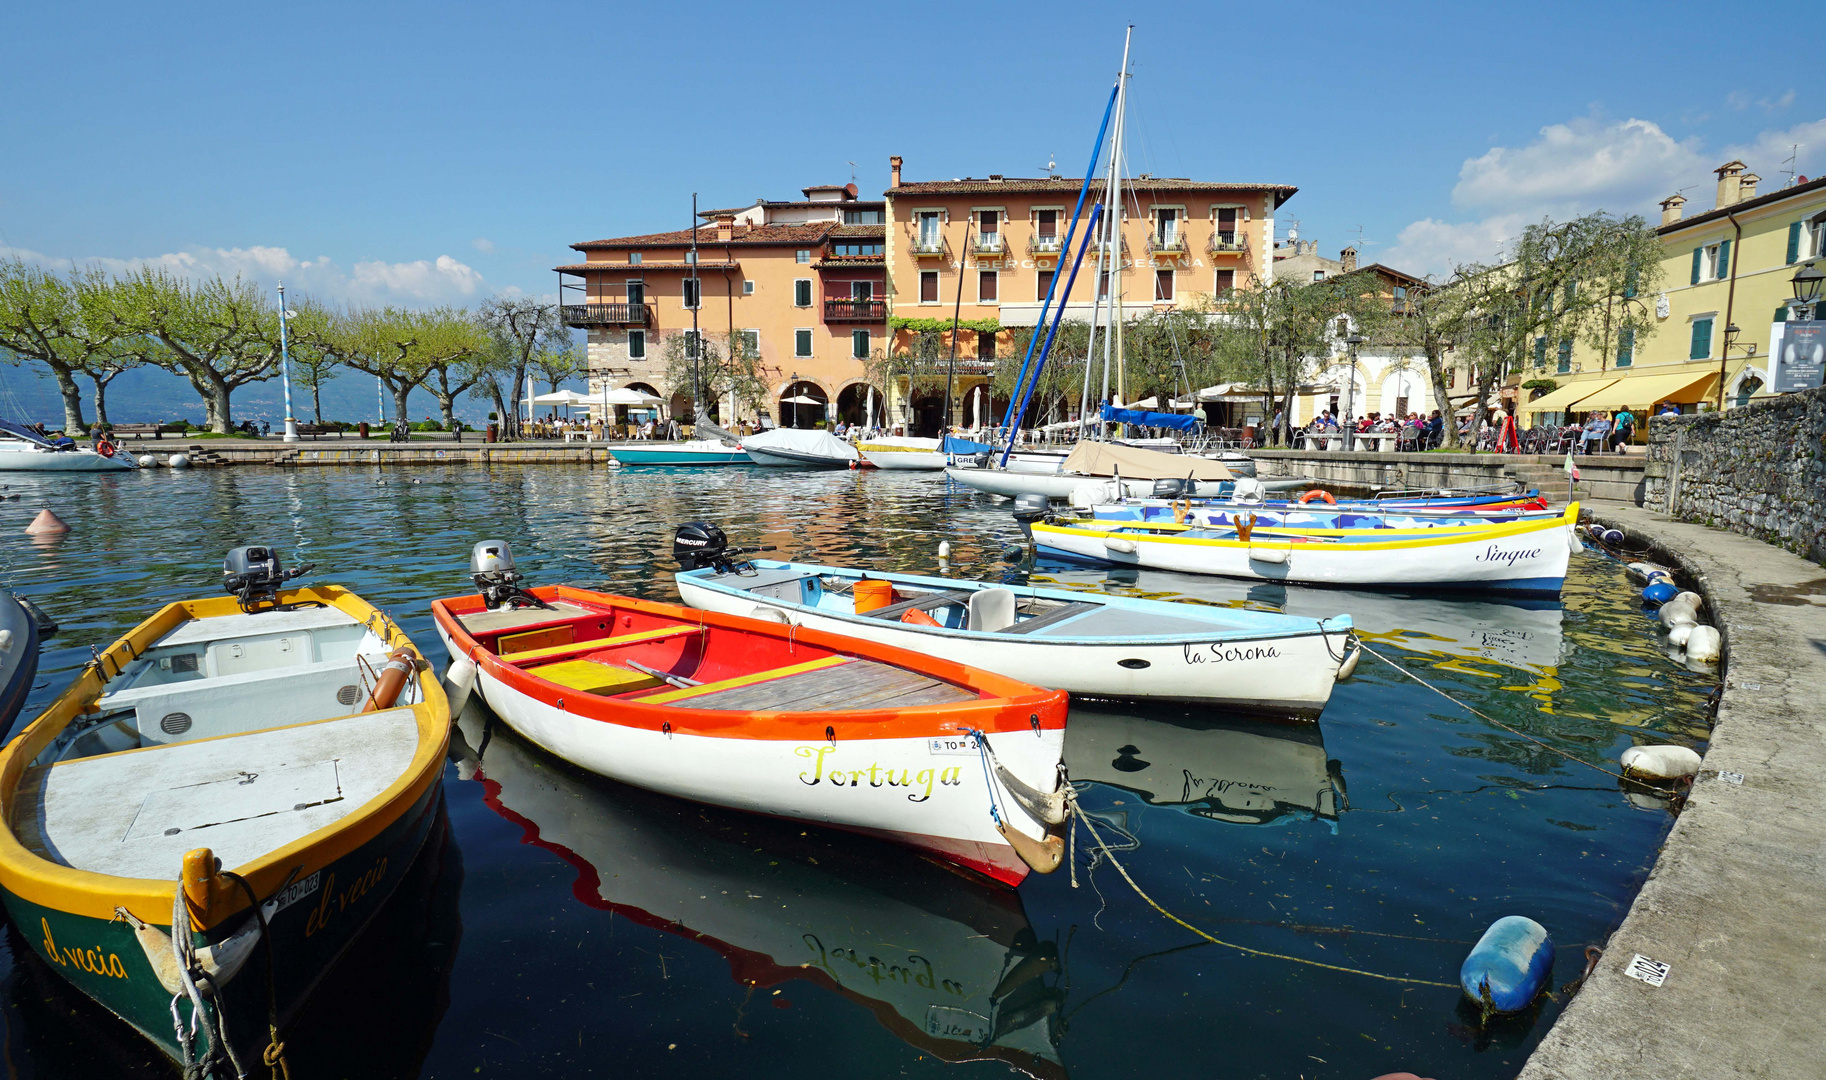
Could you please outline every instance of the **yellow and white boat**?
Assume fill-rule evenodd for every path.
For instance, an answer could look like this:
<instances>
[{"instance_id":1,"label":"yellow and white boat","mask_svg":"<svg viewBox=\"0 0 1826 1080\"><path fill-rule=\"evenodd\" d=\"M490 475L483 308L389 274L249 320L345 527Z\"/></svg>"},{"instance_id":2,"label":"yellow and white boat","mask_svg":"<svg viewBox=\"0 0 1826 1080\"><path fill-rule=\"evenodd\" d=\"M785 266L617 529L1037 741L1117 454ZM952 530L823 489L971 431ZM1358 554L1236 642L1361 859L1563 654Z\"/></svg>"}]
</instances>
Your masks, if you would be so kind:
<instances>
[{"instance_id":1,"label":"yellow and white boat","mask_svg":"<svg viewBox=\"0 0 1826 1080\"><path fill-rule=\"evenodd\" d=\"M272 1063L289 1018L406 875L438 814L448 727L446 696L407 636L384 613L340 587L280 588L300 571L283 572L272 548L241 548L229 555L229 596L168 604L97 657L53 703L0 753L0 896L22 937L55 973L139 1030L191 1075L242 1074Z\"/></svg>"}]
</instances>

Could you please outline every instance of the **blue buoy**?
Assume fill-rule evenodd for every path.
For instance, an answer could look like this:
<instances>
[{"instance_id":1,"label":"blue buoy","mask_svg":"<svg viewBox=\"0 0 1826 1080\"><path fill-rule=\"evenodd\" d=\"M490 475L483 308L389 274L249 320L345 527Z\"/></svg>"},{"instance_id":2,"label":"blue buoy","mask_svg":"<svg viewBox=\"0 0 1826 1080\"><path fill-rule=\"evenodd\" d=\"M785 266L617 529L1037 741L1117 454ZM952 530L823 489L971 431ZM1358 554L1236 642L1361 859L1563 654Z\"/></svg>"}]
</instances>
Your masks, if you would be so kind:
<instances>
[{"instance_id":1,"label":"blue buoy","mask_svg":"<svg viewBox=\"0 0 1826 1080\"><path fill-rule=\"evenodd\" d=\"M1614 546L1620 545L1624 542L1625 536L1620 530L1614 529L1608 529L1604 531L1602 539L1607 544Z\"/></svg>"},{"instance_id":2,"label":"blue buoy","mask_svg":"<svg viewBox=\"0 0 1826 1080\"><path fill-rule=\"evenodd\" d=\"M1484 933L1461 966L1460 983L1466 994L1474 1001L1499 1013L1518 1013L1532 1003L1544 987L1550 974L1554 956L1554 946L1548 930L1532 919L1511 915L1497 920Z\"/></svg>"},{"instance_id":3,"label":"blue buoy","mask_svg":"<svg viewBox=\"0 0 1826 1080\"><path fill-rule=\"evenodd\" d=\"M1675 585L1663 579L1656 579L1644 588L1642 595L1644 600L1649 603L1658 606L1674 599L1680 591Z\"/></svg>"}]
</instances>

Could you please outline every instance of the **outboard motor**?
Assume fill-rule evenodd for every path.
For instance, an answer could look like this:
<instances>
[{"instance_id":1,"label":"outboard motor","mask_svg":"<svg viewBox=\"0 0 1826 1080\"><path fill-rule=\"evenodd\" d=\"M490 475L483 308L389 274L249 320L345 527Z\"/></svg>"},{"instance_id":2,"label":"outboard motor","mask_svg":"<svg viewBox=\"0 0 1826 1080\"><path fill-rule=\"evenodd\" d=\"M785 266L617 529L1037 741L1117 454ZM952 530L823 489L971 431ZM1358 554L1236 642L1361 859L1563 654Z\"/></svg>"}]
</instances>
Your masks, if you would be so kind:
<instances>
[{"instance_id":1,"label":"outboard motor","mask_svg":"<svg viewBox=\"0 0 1826 1080\"><path fill-rule=\"evenodd\" d=\"M1196 480L1189 478L1158 478L1153 482L1152 497L1158 499L1167 499L1190 498L1198 492Z\"/></svg>"},{"instance_id":2,"label":"outboard motor","mask_svg":"<svg viewBox=\"0 0 1826 1080\"><path fill-rule=\"evenodd\" d=\"M315 568L313 563L290 570L282 569L279 550L269 546L244 546L231 549L224 559L224 589L235 596L243 612L248 613L265 610L292 610L300 606L316 606L316 601L305 605L278 603L278 592L283 583L308 573Z\"/></svg>"},{"instance_id":3,"label":"outboard motor","mask_svg":"<svg viewBox=\"0 0 1826 1080\"><path fill-rule=\"evenodd\" d=\"M683 572L712 567L719 574L737 572L747 564L740 562L740 557L776 549L772 546L741 548L729 548L727 534L718 526L710 522L695 521L681 524L675 528L673 555Z\"/></svg>"},{"instance_id":4,"label":"outboard motor","mask_svg":"<svg viewBox=\"0 0 1826 1080\"><path fill-rule=\"evenodd\" d=\"M1023 493L1015 496L1012 515L1030 543L1033 539L1031 527L1034 522L1046 519L1050 511L1049 500L1046 495L1035 493Z\"/></svg>"},{"instance_id":5,"label":"outboard motor","mask_svg":"<svg viewBox=\"0 0 1826 1080\"><path fill-rule=\"evenodd\" d=\"M529 607L552 609L551 605L522 588L519 583L525 579L516 570L510 547L505 541L491 541L478 542L472 549L471 566L472 580L482 595L489 610Z\"/></svg>"}]
</instances>

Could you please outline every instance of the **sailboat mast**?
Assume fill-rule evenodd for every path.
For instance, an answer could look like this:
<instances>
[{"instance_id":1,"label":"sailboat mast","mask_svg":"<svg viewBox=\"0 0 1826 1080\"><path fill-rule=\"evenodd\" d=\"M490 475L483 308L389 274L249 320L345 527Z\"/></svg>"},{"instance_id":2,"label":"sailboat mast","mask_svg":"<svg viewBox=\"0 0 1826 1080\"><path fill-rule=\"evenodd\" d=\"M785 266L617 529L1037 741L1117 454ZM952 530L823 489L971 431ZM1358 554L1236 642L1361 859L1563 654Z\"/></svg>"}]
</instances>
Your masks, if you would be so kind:
<instances>
[{"instance_id":1,"label":"sailboat mast","mask_svg":"<svg viewBox=\"0 0 1826 1080\"><path fill-rule=\"evenodd\" d=\"M701 305L701 281L698 277L698 214L697 193L693 192L692 200L691 261L690 277L696 295L692 297L692 347L691 356L692 388L692 421L694 426L701 422L699 363L703 352L698 322L698 312Z\"/></svg>"},{"instance_id":2,"label":"sailboat mast","mask_svg":"<svg viewBox=\"0 0 1826 1080\"><path fill-rule=\"evenodd\" d=\"M1126 32L1122 67L1118 77L1117 116L1112 138L1112 149L1104 191L1106 204L1109 208L1106 223L1106 246L1111 258L1108 298L1111 322L1104 335L1104 358L1101 401L1110 401L1113 338L1118 352L1123 316L1121 303L1122 231L1123 209L1120 186L1123 135L1126 124L1126 86L1133 25ZM1100 423L1100 434L1107 439L1107 424Z\"/></svg>"}]
</instances>

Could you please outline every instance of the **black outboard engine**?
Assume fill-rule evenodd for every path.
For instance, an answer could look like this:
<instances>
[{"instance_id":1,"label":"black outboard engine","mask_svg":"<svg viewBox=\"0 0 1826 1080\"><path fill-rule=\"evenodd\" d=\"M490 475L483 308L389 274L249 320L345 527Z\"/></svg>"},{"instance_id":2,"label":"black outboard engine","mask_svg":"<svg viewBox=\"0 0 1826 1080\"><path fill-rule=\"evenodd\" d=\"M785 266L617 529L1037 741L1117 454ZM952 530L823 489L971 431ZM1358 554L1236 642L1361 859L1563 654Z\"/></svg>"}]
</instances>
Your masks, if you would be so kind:
<instances>
[{"instance_id":1,"label":"black outboard engine","mask_svg":"<svg viewBox=\"0 0 1826 1080\"><path fill-rule=\"evenodd\" d=\"M1034 522L1046 519L1050 512L1049 499L1045 494L1026 493L1014 496L1013 516L1028 540L1032 541L1031 527Z\"/></svg>"},{"instance_id":2,"label":"black outboard engine","mask_svg":"<svg viewBox=\"0 0 1826 1080\"><path fill-rule=\"evenodd\" d=\"M243 612L250 613L266 610L293 610L301 606L321 606L315 601L299 604L281 604L278 600L278 592L283 583L308 573L314 569L314 564L307 564L291 570L284 570L281 565L279 549L268 546L244 546L229 550L224 561L224 589L235 596Z\"/></svg>"},{"instance_id":3,"label":"black outboard engine","mask_svg":"<svg viewBox=\"0 0 1826 1080\"><path fill-rule=\"evenodd\" d=\"M776 549L772 546L729 548L727 534L718 526L710 522L696 521L681 524L676 527L672 553L683 571L711 568L720 574L744 571L746 565L740 557Z\"/></svg>"},{"instance_id":4,"label":"black outboard engine","mask_svg":"<svg viewBox=\"0 0 1826 1080\"><path fill-rule=\"evenodd\" d=\"M525 607L535 607L553 610L552 606L519 586L524 577L516 571L510 546L505 541L482 541L472 548L471 569L472 580L482 595L489 611Z\"/></svg>"},{"instance_id":5,"label":"black outboard engine","mask_svg":"<svg viewBox=\"0 0 1826 1080\"><path fill-rule=\"evenodd\" d=\"M1198 493L1196 480L1189 478L1159 478L1154 481L1151 496L1157 499L1169 499L1188 498Z\"/></svg>"}]
</instances>

